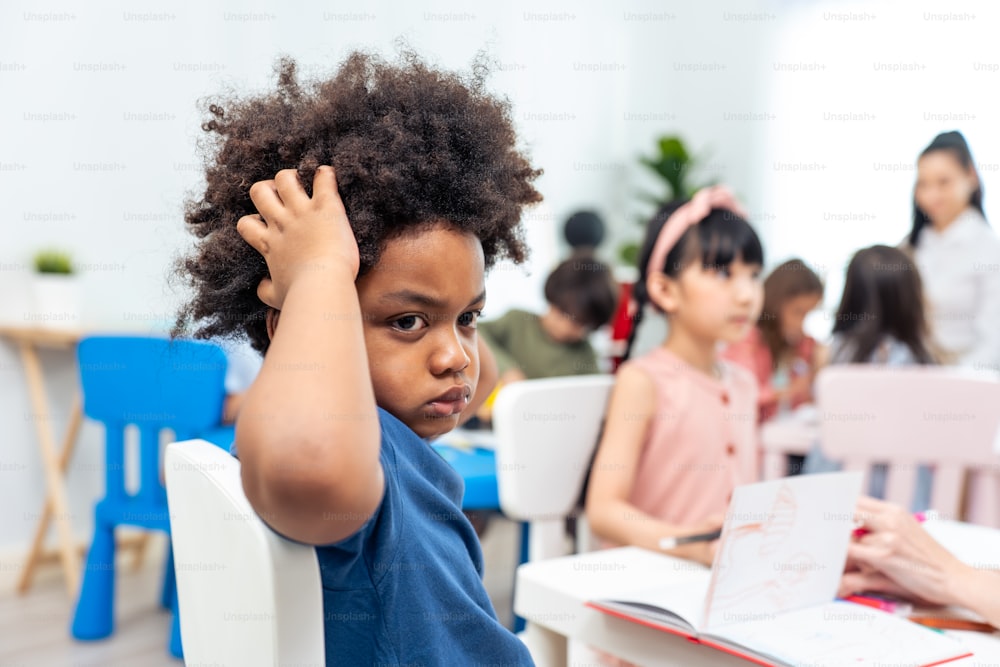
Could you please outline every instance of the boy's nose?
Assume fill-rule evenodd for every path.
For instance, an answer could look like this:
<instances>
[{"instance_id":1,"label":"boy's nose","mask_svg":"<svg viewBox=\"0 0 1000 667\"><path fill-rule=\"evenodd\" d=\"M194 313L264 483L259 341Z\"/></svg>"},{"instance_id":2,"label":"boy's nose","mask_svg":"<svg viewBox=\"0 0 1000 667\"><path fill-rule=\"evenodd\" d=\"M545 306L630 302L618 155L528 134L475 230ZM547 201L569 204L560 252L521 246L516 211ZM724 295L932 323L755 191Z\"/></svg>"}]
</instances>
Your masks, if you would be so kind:
<instances>
[{"instance_id":1,"label":"boy's nose","mask_svg":"<svg viewBox=\"0 0 1000 667\"><path fill-rule=\"evenodd\" d=\"M471 363L471 359L457 330L442 334L439 344L436 347L430 360L431 372L436 375L458 372L466 368Z\"/></svg>"}]
</instances>

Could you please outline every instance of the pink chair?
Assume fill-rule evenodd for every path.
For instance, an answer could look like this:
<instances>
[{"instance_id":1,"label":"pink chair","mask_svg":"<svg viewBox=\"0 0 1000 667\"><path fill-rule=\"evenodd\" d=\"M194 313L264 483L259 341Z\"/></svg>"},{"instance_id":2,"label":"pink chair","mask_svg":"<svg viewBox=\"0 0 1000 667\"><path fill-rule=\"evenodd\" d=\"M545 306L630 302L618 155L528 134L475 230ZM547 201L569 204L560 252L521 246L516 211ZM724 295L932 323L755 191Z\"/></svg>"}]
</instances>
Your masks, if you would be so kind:
<instances>
[{"instance_id":1,"label":"pink chair","mask_svg":"<svg viewBox=\"0 0 1000 667\"><path fill-rule=\"evenodd\" d=\"M826 368L817 377L816 392L820 421L820 447L826 456L843 462L845 469L861 469L867 476L873 463L887 463L886 499L908 507L915 488L916 470L922 464L935 466L930 506L944 518L961 519L1000 527L1000 504L980 501L1000 490L1000 458L995 447L1000 425L1000 382L997 378L946 367L880 367L868 365L839 365ZM976 499L967 494L967 477L975 477Z\"/></svg>"}]
</instances>

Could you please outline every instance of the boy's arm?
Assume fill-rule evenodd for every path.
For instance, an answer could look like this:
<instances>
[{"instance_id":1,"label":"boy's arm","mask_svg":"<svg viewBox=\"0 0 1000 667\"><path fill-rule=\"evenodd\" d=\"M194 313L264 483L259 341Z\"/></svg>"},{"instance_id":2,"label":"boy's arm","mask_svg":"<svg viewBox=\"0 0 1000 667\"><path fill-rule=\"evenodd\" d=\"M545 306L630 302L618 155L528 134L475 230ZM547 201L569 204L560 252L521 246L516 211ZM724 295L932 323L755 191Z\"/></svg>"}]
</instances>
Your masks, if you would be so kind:
<instances>
[{"instance_id":1,"label":"boy's arm","mask_svg":"<svg viewBox=\"0 0 1000 667\"><path fill-rule=\"evenodd\" d=\"M357 245L338 194L332 167L318 168L311 199L304 191L294 170L283 170L272 180L251 187L252 200L262 216L245 216L237 225L238 232L266 259L270 275L257 290L263 302L280 310L280 328L272 315L269 328L272 339L258 378L249 389L236 426L244 490L257 513L280 534L308 544L325 544L342 540L360 529L380 504L385 482L379 458L380 429L365 347L361 314L355 284L359 263Z\"/></svg>"}]
</instances>

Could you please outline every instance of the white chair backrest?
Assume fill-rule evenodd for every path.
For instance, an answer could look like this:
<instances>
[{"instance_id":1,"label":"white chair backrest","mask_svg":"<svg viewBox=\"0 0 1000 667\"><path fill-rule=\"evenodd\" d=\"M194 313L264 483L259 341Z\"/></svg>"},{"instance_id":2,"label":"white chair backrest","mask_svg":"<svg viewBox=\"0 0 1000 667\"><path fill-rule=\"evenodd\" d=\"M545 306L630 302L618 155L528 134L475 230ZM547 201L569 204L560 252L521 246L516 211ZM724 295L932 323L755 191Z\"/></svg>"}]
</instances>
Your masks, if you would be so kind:
<instances>
[{"instance_id":1,"label":"white chair backrest","mask_svg":"<svg viewBox=\"0 0 1000 667\"><path fill-rule=\"evenodd\" d=\"M267 527L253 510L242 489L239 461L215 445L200 439L169 444L165 454L165 472L179 603L182 642L186 664L325 666L325 650L321 578L315 548L283 539Z\"/></svg>"},{"instance_id":2,"label":"white chair backrest","mask_svg":"<svg viewBox=\"0 0 1000 667\"><path fill-rule=\"evenodd\" d=\"M826 368L817 376L816 389L821 429L821 448L827 456L844 462L846 468L867 471L871 463L889 463L886 491L886 499L908 506L913 495L918 464L931 464L935 467L931 506L948 518L957 518L961 507L966 469L983 467L996 473L1000 459L994 449L1000 423L1000 383L995 378L972 374L946 367L877 367L869 365L839 365Z\"/></svg>"},{"instance_id":3,"label":"white chair backrest","mask_svg":"<svg viewBox=\"0 0 1000 667\"><path fill-rule=\"evenodd\" d=\"M590 375L528 380L504 386L498 394L493 409L493 426L496 437L497 480L501 510L509 518L530 522L529 560L561 555L563 519L575 510L597 442L614 378L608 375Z\"/></svg>"}]
</instances>

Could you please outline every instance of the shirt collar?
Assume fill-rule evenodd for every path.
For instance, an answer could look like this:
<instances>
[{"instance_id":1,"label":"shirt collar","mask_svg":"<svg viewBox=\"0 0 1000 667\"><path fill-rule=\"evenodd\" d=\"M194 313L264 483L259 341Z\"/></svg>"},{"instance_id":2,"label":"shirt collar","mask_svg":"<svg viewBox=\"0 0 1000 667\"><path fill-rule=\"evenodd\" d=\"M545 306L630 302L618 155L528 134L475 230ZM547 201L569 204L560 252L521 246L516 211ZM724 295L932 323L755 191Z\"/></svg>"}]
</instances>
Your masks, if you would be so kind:
<instances>
[{"instance_id":1,"label":"shirt collar","mask_svg":"<svg viewBox=\"0 0 1000 667\"><path fill-rule=\"evenodd\" d=\"M949 243L963 241L974 237L980 230L980 226L985 224L985 218L975 209L968 206L951 225L942 232L938 232L930 223L925 229L929 236L939 243Z\"/></svg>"}]
</instances>

